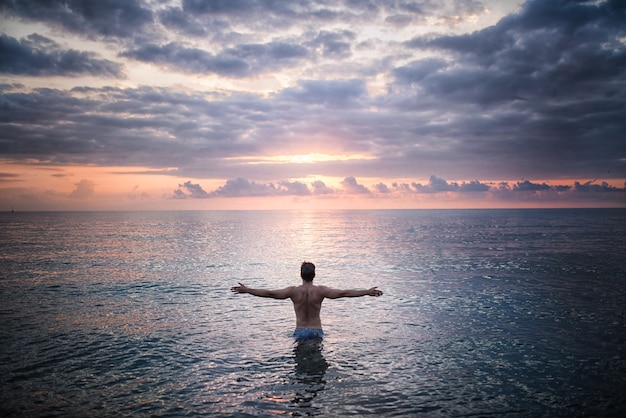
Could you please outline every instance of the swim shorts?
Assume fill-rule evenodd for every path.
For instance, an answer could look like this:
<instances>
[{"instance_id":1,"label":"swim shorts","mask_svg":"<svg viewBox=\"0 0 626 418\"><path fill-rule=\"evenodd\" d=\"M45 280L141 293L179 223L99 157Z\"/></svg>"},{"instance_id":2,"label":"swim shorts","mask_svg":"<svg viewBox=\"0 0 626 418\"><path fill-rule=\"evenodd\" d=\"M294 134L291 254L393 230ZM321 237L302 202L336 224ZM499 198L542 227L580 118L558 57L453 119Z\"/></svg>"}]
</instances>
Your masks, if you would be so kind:
<instances>
[{"instance_id":1,"label":"swim shorts","mask_svg":"<svg viewBox=\"0 0 626 418\"><path fill-rule=\"evenodd\" d=\"M297 341L301 341L311 339L319 339L323 338L324 334L323 329L311 328L296 328L293 334L293 336Z\"/></svg>"}]
</instances>

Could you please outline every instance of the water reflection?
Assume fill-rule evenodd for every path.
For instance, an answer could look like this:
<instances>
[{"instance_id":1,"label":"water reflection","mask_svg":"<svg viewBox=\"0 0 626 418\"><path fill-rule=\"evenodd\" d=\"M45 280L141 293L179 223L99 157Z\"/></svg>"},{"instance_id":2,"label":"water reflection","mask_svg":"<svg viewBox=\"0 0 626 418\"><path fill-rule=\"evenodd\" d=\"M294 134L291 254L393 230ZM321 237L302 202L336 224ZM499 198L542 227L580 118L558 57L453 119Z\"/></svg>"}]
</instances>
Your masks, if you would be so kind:
<instances>
[{"instance_id":1,"label":"water reflection","mask_svg":"<svg viewBox=\"0 0 626 418\"><path fill-rule=\"evenodd\" d=\"M314 399L324 389L326 382L324 377L329 365L323 355L323 346L321 338L320 340L309 340L298 342L294 349L295 368L292 380L295 387L295 394L292 403L300 407L311 407Z\"/></svg>"}]
</instances>

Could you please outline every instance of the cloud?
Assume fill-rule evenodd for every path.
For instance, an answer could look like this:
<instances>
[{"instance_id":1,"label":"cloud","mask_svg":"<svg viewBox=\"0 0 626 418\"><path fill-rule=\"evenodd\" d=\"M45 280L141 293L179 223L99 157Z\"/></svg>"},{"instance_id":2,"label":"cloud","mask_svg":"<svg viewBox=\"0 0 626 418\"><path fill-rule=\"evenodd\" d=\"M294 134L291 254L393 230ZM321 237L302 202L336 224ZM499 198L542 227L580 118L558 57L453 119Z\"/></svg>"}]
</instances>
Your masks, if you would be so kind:
<instances>
[{"instance_id":1,"label":"cloud","mask_svg":"<svg viewBox=\"0 0 626 418\"><path fill-rule=\"evenodd\" d=\"M11 173L6 173L0 172L0 181L2 181L4 179L13 179L21 177L17 174Z\"/></svg>"},{"instance_id":2,"label":"cloud","mask_svg":"<svg viewBox=\"0 0 626 418\"><path fill-rule=\"evenodd\" d=\"M283 28L297 25L302 22L312 22L321 23L352 19L354 12L359 12L362 7L359 3L351 3L352 9L334 7L335 5L329 6L322 2L300 2L249 0L217 1L183 0L182 9L185 13L203 17L229 19L238 23L243 21L248 25L260 29L269 24L276 28Z\"/></svg>"},{"instance_id":3,"label":"cloud","mask_svg":"<svg viewBox=\"0 0 626 418\"><path fill-rule=\"evenodd\" d=\"M176 167L184 168L202 159L205 166L208 159L217 159L247 150L250 144L237 145L237 138L253 126L255 121L247 120L248 115L258 112L254 109L255 97L250 100L235 96L222 103L200 94L146 87L135 89L103 88L77 88L70 91L51 89L38 89L28 93L12 92L3 94L3 111L0 115L0 152L7 158L44 160L59 164L100 164L113 166Z\"/></svg>"},{"instance_id":4,"label":"cloud","mask_svg":"<svg viewBox=\"0 0 626 418\"><path fill-rule=\"evenodd\" d=\"M329 195L334 193L335 191L331 188L325 185L325 183L319 180L317 180L312 183L313 193L313 194L318 195Z\"/></svg>"},{"instance_id":5,"label":"cloud","mask_svg":"<svg viewBox=\"0 0 626 418\"><path fill-rule=\"evenodd\" d=\"M626 129L626 120L615 118L617 110L626 104L626 97L618 93L626 76L626 48L622 40L626 34L622 10L616 1L596 2L567 2L532 0L525 2L519 13L507 16L493 26L467 34L418 36L405 44L409 48L436 53L441 57L423 59L395 68L393 86L406 97L397 105L410 106L419 111L429 106L445 110L445 116L451 123L432 126L448 137L454 134L464 137L457 151L481 158L481 154L497 148L499 157L487 163L495 168L498 161L508 161L510 174L525 176L524 172L539 171L551 176L581 171L581 161L590 162L586 175L593 175L622 164L605 151L617 148L617 131ZM461 116L462 108L472 111L469 118ZM624 146L618 146L620 157L626 153Z\"/></svg>"},{"instance_id":6,"label":"cloud","mask_svg":"<svg viewBox=\"0 0 626 418\"><path fill-rule=\"evenodd\" d=\"M32 34L25 38L19 40L0 33L0 73L33 76L74 76L82 74L119 78L124 78L121 64L107 60L95 58L96 54L89 52L83 52L70 49L62 50L58 44L49 38L36 34Z\"/></svg>"},{"instance_id":7,"label":"cloud","mask_svg":"<svg viewBox=\"0 0 626 418\"><path fill-rule=\"evenodd\" d=\"M539 184L535 183L525 180L526 181L516 183L511 190L516 191L529 192L527 191L533 192L549 190L552 188L545 183Z\"/></svg>"},{"instance_id":8,"label":"cloud","mask_svg":"<svg viewBox=\"0 0 626 418\"><path fill-rule=\"evenodd\" d=\"M213 29L217 32L221 32L228 28L227 22L222 21L206 23L198 19L197 16L192 13L186 13L180 8L174 7L170 7L158 12L159 20L165 27L176 31L185 35L194 37L207 36L211 34L210 29Z\"/></svg>"},{"instance_id":9,"label":"cloud","mask_svg":"<svg viewBox=\"0 0 626 418\"><path fill-rule=\"evenodd\" d=\"M514 192L529 192L533 193L548 192L566 192L571 191L571 193L613 193L617 192L622 193L626 191L626 188L620 188L610 185L604 181L599 184L594 184L596 180L590 180L583 183L577 181L572 185L549 185L545 183L534 183L528 180L516 183L511 187L507 184L501 186Z\"/></svg>"},{"instance_id":10,"label":"cloud","mask_svg":"<svg viewBox=\"0 0 626 418\"><path fill-rule=\"evenodd\" d=\"M582 94L605 96L607 85L614 85L625 73L626 53L621 39L626 33L623 23L623 11L619 11L616 2L564 2L537 0L528 0L519 13L504 18L496 25L470 34L427 37L418 37L407 43L408 47L432 49L449 53L455 64L422 85L426 92L468 102L487 104L510 101L518 98L551 100L567 97L578 97ZM403 67L395 71L398 82L405 82L407 69Z\"/></svg>"},{"instance_id":11,"label":"cloud","mask_svg":"<svg viewBox=\"0 0 626 418\"><path fill-rule=\"evenodd\" d=\"M242 0L218 1L183 0L183 8L185 12L197 14L240 14L255 15L258 13L267 12L279 14L293 14L293 7L286 2L267 2L255 0L250 1Z\"/></svg>"},{"instance_id":12,"label":"cloud","mask_svg":"<svg viewBox=\"0 0 626 418\"><path fill-rule=\"evenodd\" d=\"M227 49L215 55L201 49L188 47L176 42L163 45L145 44L137 48L123 52L121 56L131 58L145 62L163 65L168 68L180 70L184 72L204 74L213 73L228 77L243 77L278 69L282 67L295 65L298 59L306 57L307 49L299 45L282 42L273 42L266 44L245 44L232 48Z\"/></svg>"},{"instance_id":13,"label":"cloud","mask_svg":"<svg viewBox=\"0 0 626 418\"><path fill-rule=\"evenodd\" d=\"M445 60L437 58L427 58L421 60L415 61L405 66L398 67L393 70L396 82L402 84L409 84L422 82L428 76L448 66Z\"/></svg>"},{"instance_id":14,"label":"cloud","mask_svg":"<svg viewBox=\"0 0 626 418\"><path fill-rule=\"evenodd\" d=\"M412 20L411 16L403 14L395 14L385 18L385 22L390 24L396 27L401 28L409 25L412 21Z\"/></svg>"},{"instance_id":15,"label":"cloud","mask_svg":"<svg viewBox=\"0 0 626 418\"><path fill-rule=\"evenodd\" d=\"M301 182L295 181L296 182L283 181L278 182L278 193L283 194L295 196L306 196L311 194L311 193L307 185Z\"/></svg>"},{"instance_id":16,"label":"cloud","mask_svg":"<svg viewBox=\"0 0 626 418\"><path fill-rule=\"evenodd\" d=\"M189 180L178 187L180 188L174 191L174 198L212 198L253 197L282 196L304 196L312 194L305 184L300 182L280 181L275 185L272 183L265 184L254 182L242 177L227 180L224 185L207 194L199 184L192 184Z\"/></svg>"},{"instance_id":17,"label":"cloud","mask_svg":"<svg viewBox=\"0 0 626 418\"><path fill-rule=\"evenodd\" d=\"M178 69L185 72L198 73L213 73L235 77L244 77L249 70L248 64L243 60L237 57L216 56L197 48L188 48L178 43L170 43L165 45L147 44L143 45L139 48L122 53L121 56L132 58L140 61L158 64L162 64L169 68Z\"/></svg>"},{"instance_id":18,"label":"cloud","mask_svg":"<svg viewBox=\"0 0 626 418\"><path fill-rule=\"evenodd\" d=\"M314 104L330 106L343 106L360 98L367 94L363 81L358 79L353 79L349 80L306 80L300 81L298 87L284 89L279 98L284 98L307 104Z\"/></svg>"},{"instance_id":19,"label":"cloud","mask_svg":"<svg viewBox=\"0 0 626 418\"><path fill-rule=\"evenodd\" d=\"M297 196L310 195L307 185L297 182L280 181L277 185L270 183L265 184L239 177L232 179L228 179L225 184L210 192L205 191L201 185L187 181L179 186L173 193L173 198L178 199L184 199L189 198L196 199L219 198L262 197L288 195Z\"/></svg>"},{"instance_id":20,"label":"cloud","mask_svg":"<svg viewBox=\"0 0 626 418\"><path fill-rule=\"evenodd\" d=\"M250 197L273 196L307 196L312 194L311 189L304 183L297 181L285 181L287 180L278 181L276 185L273 183L262 184L242 178L228 179L226 184L220 187L210 194L213 197ZM321 182L314 182L312 186L315 194L324 194L329 193L325 185Z\"/></svg>"},{"instance_id":21,"label":"cloud","mask_svg":"<svg viewBox=\"0 0 626 418\"><path fill-rule=\"evenodd\" d=\"M431 176L428 185L424 186L418 183L413 183L413 186L417 192L422 193L437 193L442 192L457 191L459 187L457 183L448 183L445 179L434 176Z\"/></svg>"},{"instance_id":22,"label":"cloud","mask_svg":"<svg viewBox=\"0 0 626 418\"><path fill-rule=\"evenodd\" d=\"M471 181L468 183L464 182L460 184L456 182L449 182L442 178L432 175L429 180L428 184L424 185L415 182L411 184L416 193L434 193L457 192L465 193L486 192L490 190L490 186L477 180Z\"/></svg>"},{"instance_id":23,"label":"cloud","mask_svg":"<svg viewBox=\"0 0 626 418\"><path fill-rule=\"evenodd\" d=\"M7 183L16 181L20 181L20 176L19 174L11 173L4 173L0 172L0 183L4 183L5 182Z\"/></svg>"},{"instance_id":24,"label":"cloud","mask_svg":"<svg viewBox=\"0 0 626 418\"><path fill-rule=\"evenodd\" d=\"M335 59L347 59L352 55L351 44L356 38L356 34L353 32L348 30L344 30L340 32L320 31L307 45L320 50L320 53L323 57Z\"/></svg>"},{"instance_id":25,"label":"cloud","mask_svg":"<svg viewBox=\"0 0 626 418\"><path fill-rule=\"evenodd\" d=\"M606 182L602 182L601 184L593 184L593 181L589 181L584 183L575 182L574 186L574 190L577 192L590 193L613 193L617 192L622 193L626 193L626 182L623 188L618 188L610 185Z\"/></svg>"},{"instance_id":26,"label":"cloud","mask_svg":"<svg viewBox=\"0 0 626 418\"><path fill-rule=\"evenodd\" d=\"M333 189L327 186L321 181L317 180L312 183L310 189L307 184L297 181L290 181L282 180L275 183L261 183L241 177L232 179L228 179L224 185L219 187L213 191L207 193L199 184L194 184L188 181L180 185L178 189L174 191L173 198L221 198L291 196L330 195L336 193ZM368 188L358 183L354 177L347 177L341 183L344 193L351 194L369 194L372 192Z\"/></svg>"},{"instance_id":27,"label":"cloud","mask_svg":"<svg viewBox=\"0 0 626 418\"><path fill-rule=\"evenodd\" d=\"M176 197L184 197L182 196L193 198L206 198L211 196L205 191L203 189L199 184L192 184L190 180L178 186L180 187L175 193ZM184 189L187 193L185 193L180 189ZM177 193L180 191L182 193Z\"/></svg>"},{"instance_id":28,"label":"cloud","mask_svg":"<svg viewBox=\"0 0 626 418\"><path fill-rule=\"evenodd\" d=\"M361 184L353 177L347 177L340 183L342 192L347 194L372 196L374 194L399 197L409 194L438 194L442 193L464 195L474 195L478 194L512 200L524 199L519 196L524 195L528 198L537 197L547 198L551 195L555 198L577 194L586 193L603 194L626 193L626 183L624 188L614 187L605 182L599 184L593 184L593 180L583 183L575 182L573 186L567 185L549 185L545 183L537 183L527 180L513 183L503 182L493 185L476 180L462 183L450 182L440 177L433 175L426 186L416 182L410 184L404 183L393 183L391 188L383 183L374 184L371 189ZM190 181L180 184L178 189L174 191L172 198L226 198L292 196L319 196L336 194L337 191L318 180L311 183L310 188L307 184L297 181L289 181L283 180L276 182L263 183L239 177L227 180L225 184L210 192L206 192L199 184L195 184Z\"/></svg>"},{"instance_id":29,"label":"cloud","mask_svg":"<svg viewBox=\"0 0 626 418\"><path fill-rule=\"evenodd\" d=\"M174 190L173 193L172 198L175 199L187 199L188 197L188 196L184 191L179 188L179 189Z\"/></svg>"},{"instance_id":30,"label":"cloud","mask_svg":"<svg viewBox=\"0 0 626 418\"><path fill-rule=\"evenodd\" d=\"M345 178L341 183L345 192L349 194L368 194L372 192L365 186L358 184L357 180L351 176Z\"/></svg>"},{"instance_id":31,"label":"cloud","mask_svg":"<svg viewBox=\"0 0 626 418\"><path fill-rule=\"evenodd\" d=\"M99 36L121 38L129 38L145 27L153 23L154 19L152 12L142 0L101 0L97 1L79 0L47 1L29 0L15 0L0 2L0 11L28 20L45 22L53 26L62 28L73 33L84 34L91 37Z\"/></svg>"},{"instance_id":32,"label":"cloud","mask_svg":"<svg viewBox=\"0 0 626 418\"><path fill-rule=\"evenodd\" d=\"M379 193L391 193L391 191L387 185L383 183L379 183L375 185L374 186L374 190Z\"/></svg>"},{"instance_id":33,"label":"cloud","mask_svg":"<svg viewBox=\"0 0 626 418\"><path fill-rule=\"evenodd\" d=\"M135 185L130 192L126 195L129 200L134 201L139 201L148 200L150 197L149 193L148 193L144 191L140 191L140 187L137 185Z\"/></svg>"},{"instance_id":34,"label":"cloud","mask_svg":"<svg viewBox=\"0 0 626 418\"><path fill-rule=\"evenodd\" d=\"M90 197L96 193L94 189L95 183L89 180L82 179L82 180L75 184L75 188L69 195L70 198L75 199L86 199Z\"/></svg>"},{"instance_id":35,"label":"cloud","mask_svg":"<svg viewBox=\"0 0 626 418\"><path fill-rule=\"evenodd\" d=\"M463 182L459 187L459 191L464 192L485 192L490 190L490 186L481 182L477 180L474 180L467 183Z\"/></svg>"}]
</instances>

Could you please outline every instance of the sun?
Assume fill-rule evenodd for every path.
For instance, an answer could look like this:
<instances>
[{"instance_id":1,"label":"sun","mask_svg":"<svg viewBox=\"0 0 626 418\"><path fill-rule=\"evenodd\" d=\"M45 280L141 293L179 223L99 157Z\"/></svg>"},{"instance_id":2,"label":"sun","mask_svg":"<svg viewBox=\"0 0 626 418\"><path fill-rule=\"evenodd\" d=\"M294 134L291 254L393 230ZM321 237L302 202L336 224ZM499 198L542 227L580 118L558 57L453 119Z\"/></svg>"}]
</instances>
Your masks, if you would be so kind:
<instances>
[{"instance_id":1,"label":"sun","mask_svg":"<svg viewBox=\"0 0 626 418\"><path fill-rule=\"evenodd\" d=\"M303 155L294 155L287 157L289 158L289 162L297 164L309 164L315 162L319 162L324 161L324 159L318 157L323 155L321 154L307 154Z\"/></svg>"},{"instance_id":2,"label":"sun","mask_svg":"<svg viewBox=\"0 0 626 418\"><path fill-rule=\"evenodd\" d=\"M324 162L337 161L364 160L368 160L375 159L376 157L364 154L335 154L313 153L307 154L295 154L287 155L265 156L247 156L226 158L227 160L238 161L244 164L252 165L267 164L312 164Z\"/></svg>"}]
</instances>

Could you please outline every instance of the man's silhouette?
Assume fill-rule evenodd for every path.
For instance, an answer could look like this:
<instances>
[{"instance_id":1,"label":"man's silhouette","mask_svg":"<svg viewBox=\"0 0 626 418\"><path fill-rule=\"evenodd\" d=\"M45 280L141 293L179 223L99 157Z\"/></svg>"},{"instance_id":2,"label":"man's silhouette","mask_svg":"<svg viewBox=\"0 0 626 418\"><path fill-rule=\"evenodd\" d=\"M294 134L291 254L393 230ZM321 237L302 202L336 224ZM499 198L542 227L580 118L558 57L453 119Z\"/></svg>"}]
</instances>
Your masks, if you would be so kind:
<instances>
[{"instance_id":1,"label":"man's silhouette","mask_svg":"<svg viewBox=\"0 0 626 418\"><path fill-rule=\"evenodd\" d=\"M313 285L313 280L315 276L315 267L313 263L303 262L301 266L301 272L302 284L298 286L292 286L277 290L255 289L247 287L241 283L237 286L232 287L231 291L237 293L247 293L255 296L279 299L292 299L296 317L296 329L293 335L299 341L314 338L322 338L323 334L320 313L322 303L325 298L334 299L346 297L380 296L384 293L375 287L365 290L349 290L335 289L324 286Z\"/></svg>"}]
</instances>

